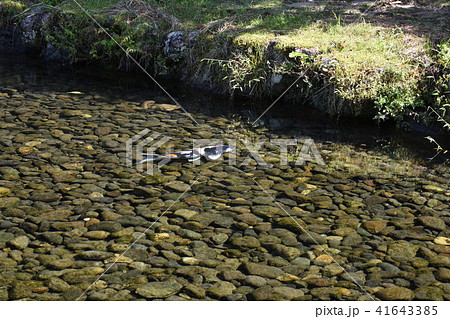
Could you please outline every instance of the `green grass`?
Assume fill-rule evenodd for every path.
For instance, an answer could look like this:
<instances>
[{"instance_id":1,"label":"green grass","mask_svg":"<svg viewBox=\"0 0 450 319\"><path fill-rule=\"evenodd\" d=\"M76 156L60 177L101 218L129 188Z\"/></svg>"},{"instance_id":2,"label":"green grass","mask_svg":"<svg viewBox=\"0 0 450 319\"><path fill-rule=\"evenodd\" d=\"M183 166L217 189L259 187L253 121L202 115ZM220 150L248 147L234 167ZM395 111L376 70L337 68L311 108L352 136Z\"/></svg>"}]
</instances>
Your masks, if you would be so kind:
<instances>
[{"instance_id":1,"label":"green grass","mask_svg":"<svg viewBox=\"0 0 450 319\"><path fill-rule=\"evenodd\" d=\"M270 41L276 41L275 49L287 54L298 48L317 48L318 54L306 62L301 59L296 59L298 69L309 67L318 72L322 67L320 62L324 59L336 61L336 65L328 71L328 78L334 84L328 89L335 89L329 94L337 94L340 99L360 105L366 101L374 100L383 112L382 117L398 116L410 106L419 103L419 97L416 93L420 79L423 75L419 57L426 54L426 41L416 39L413 43L409 43L409 38L402 32L398 30L388 30L363 22L346 25L341 24L338 20L334 23L309 23L309 13L301 15L302 19L297 16L287 15L282 15L265 20L260 18L253 20L251 24L246 26L241 22L238 27L233 43L241 47L252 47L262 51L267 47ZM354 108L350 111L358 113L361 109ZM284 32L277 31L273 32L270 27ZM289 69L285 66L281 69Z\"/></svg>"},{"instance_id":2,"label":"green grass","mask_svg":"<svg viewBox=\"0 0 450 319\"><path fill-rule=\"evenodd\" d=\"M140 61L154 60L153 69L160 73L165 72L180 61L185 62L193 75L209 73L216 85L227 86L231 93L237 91L256 96L262 96L271 90L270 79L273 73L286 72L295 75L308 69L306 82L313 87L303 92L314 95L315 103L323 103L330 112L340 113L346 108L349 113L358 113L368 105L379 114L379 118L399 117L410 114L422 103L420 93L420 82L424 75L423 58L428 55L427 38L404 33L399 28L375 26L360 20L352 23L342 21L338 12L331 11L327 8L292 8L285 5L287 1L263 0L218 1L210 0L184 0L174 1L144 0L146 7L139 8L139 1L99 0L76 0L87 10L96 17L127 51L137 55ZM199 43L190 51L189 55L170 60L156 54L156 48L167 33L176 30L199 31ZM112 41L99 31L97 40L92 46L91 55L100 60L123 61L125 56ZM45 2L63 9L84 14L73 1L45 0ZM268 46L271 41L276 41L274 49L285 55L274 64L268 60ZM316 48L318 54L312 57L298 56L289 58L289 54L299 48L307 49ZM158 25L157 35L150 39L151 28L142 31L137 26L151 19ZM323 59L334 62L333 67L324 67ZM72 25L69 34L77 34L77 25ZM153 52L149 52L148 47L155 48ZM341 105L353 105L349 109ZM432 1L440 4L446 1ZM155 12L149 14L149 8Z\"/></svg>"},{"instance_id":3,"label":"green grass","mask_svg":"<svg viewBox=\"0 0 450 319\"><path fill-rule=\"evenodd\" d=\"M276 48L287 53L297 48L318 48L320 54L310 63L317 63L322 57L338 61L338 65L332 72L331 77L337 94L340 99L356 104L371 100L377 100L377 105L383 112L382 117L399 115L412 105L420 103L416 92L421 75L418 56L426 53L426 42L416 38L412 44L408 44L408 37L400 31L376 27L368 23L361 22L345 25L336 14L323 11L314 11L308 8L295 9L283 6L283 1L234 1L182 0L175 4L171 3L152 1L148 2L163 7L178 18L186 29L197 29L208 23L222 19L227 19L222 25L228 36L234 38L233 42L236 46L256 48L263 51L271 40L276 40ZM261 70L261 57L237 51L231 59L240 59L244 64L228 67L228 73L225 78L234 88L244 88L255 79L254 84L261 87L268 84L260 76L271 75L270 70ZM205 58L223 59L222 52L213 48ZM247 92L262 92L263 88L254 90L248 86ZM414 55L408 54L408 47L413 49ZM218 27L215 37L221 32ZM282 69L290 68L285 65ZM296 63L302 63L297 59Z\"/></svg>"},{"instance_id":4,"label":"green grass","mask_svg":"<svg viewBox=\"0 0 450 319\"><path fill-rule=\"evenodd\" d=\"M13 17L21 12L25 9L26 5L19 1L18 1L5 0L1 2L0 13L0 18L2 18L0 21L0 25L4 24L5 23L9 23Z\"/></svg>"}]
</instances>

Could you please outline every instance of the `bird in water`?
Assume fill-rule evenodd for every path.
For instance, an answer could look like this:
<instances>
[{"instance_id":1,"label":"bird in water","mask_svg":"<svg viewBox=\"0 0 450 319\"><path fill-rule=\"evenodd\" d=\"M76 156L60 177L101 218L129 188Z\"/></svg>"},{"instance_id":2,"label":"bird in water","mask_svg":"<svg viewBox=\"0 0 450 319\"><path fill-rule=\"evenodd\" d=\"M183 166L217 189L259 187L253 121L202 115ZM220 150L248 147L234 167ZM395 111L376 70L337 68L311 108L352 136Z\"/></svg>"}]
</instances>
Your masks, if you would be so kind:
<instances>
[{"instance_id":1,"label":"bird in water","mask_svg":"<svg viewBox=\"0 0 450 319\"><path fill-rule=\"evenodd\" d=\"M200 148L191 149L189 150L171 153L163 155L157 154L143 154L146 158L138 163L142 163L152 161L158 161L164 159L186 159L191 162L199 159L203 157L208 160L216 160L221 157L225 153L231 152L237 149L233 146L227 145L215 145L213 146L208 146Z\"/></svg>"}]
</instances>

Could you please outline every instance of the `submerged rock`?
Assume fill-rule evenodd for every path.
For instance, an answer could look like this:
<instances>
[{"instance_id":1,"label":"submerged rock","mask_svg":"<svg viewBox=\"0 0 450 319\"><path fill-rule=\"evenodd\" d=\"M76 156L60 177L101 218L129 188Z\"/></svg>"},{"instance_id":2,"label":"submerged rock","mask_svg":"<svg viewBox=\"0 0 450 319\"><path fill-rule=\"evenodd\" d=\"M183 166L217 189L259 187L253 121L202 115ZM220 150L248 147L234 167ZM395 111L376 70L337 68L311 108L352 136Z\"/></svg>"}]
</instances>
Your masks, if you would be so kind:
<instances>
[{"instance_id":1,"label":"submerged rock","mask_svg":"<svg viewBox=\"0 0 450 319\"><path fill-rule=\"evenodd\" d=\"M173 279L171 279L161 282L153 282L144 284L140 286L136 289L136 293L148 299L155 299L166 298L175 294L179 292L183 286Z\"/></svg>"},{"instance_id":2,"label":"submerged rock","mask_svg":"<svg viewBox=\"0 0 450 319\"><path fill-rule=\"evenodd\" d=\"M377 298L378 296L381 300L392 301L408 301L413 299L414 297L414 292L409 289L402 287L393 287L389 288L387 288L380 290L377 294Z\"/></svg>"}]
</instances>

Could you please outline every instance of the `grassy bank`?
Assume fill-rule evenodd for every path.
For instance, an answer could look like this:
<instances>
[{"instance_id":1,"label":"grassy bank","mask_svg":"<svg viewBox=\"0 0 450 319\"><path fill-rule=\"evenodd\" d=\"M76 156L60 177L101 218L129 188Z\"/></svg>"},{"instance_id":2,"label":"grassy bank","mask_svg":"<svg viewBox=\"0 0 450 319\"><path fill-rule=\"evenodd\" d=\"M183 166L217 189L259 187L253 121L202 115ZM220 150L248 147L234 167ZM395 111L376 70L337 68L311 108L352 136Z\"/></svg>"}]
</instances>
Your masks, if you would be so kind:
<instances>
[{"instance_id":1,"label":"grassy bank","mask_svg":"<svg viewBox=\"0 0 450 319\"><path fill-rule=\"evenodd\" d=\"M77 1L104 29L95 24L74 1L45 0L47 7L40 10L53 10L56 23L45 32L45 40L64 50L71 62L97 62L114 69L136 69L130 55L153 74L165 76L181 76L185 81L232 94L242 94L254 97L278 96L294 81L299 79L286 95L293 99L300 98L335 115L357 115L374 116L379 119L395 118L399 123L417 115L449 122L449 68L450 63L449 36L450 14L448 1L426 1L421 5L393 4L389 1L346 2L326 1L299 4L294 1L222 1L218 3L212 0L148 1L83 0ZM168 56L164 54L163 47L167 34L173 31L196 32L195 41L188 50ZM2 15L19 20L27 16L27 11L17 14L36 1L7 1L2 4Z\"/></svg>"}]
</instances>

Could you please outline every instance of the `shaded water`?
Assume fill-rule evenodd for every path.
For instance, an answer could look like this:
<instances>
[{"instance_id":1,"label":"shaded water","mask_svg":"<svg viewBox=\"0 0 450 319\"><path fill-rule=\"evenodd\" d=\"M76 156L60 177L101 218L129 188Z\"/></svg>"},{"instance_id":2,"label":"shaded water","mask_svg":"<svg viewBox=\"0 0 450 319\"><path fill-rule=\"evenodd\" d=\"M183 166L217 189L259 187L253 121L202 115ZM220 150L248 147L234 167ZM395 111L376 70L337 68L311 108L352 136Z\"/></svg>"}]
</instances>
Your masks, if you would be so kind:
<instances>
[{"instance_id":1,"label":"shaded water","mask_svg":"<svg viewBox=\"0 0 450 319\"><path fill-rule=\"evenodd\" d=\"M421 132L422 127L413 123L415 131L403 131L398 129L391 123L376 123L372 120L331 118L319 110L296 103L278 101L257 124L277 132L281 132L294 136L307 136L320 141L341 142L375 150L399 159L409 158L425 164L435 155L434 144L430 144L425 137L431 135L444 145L446 141L438 133L426 128ZM32 91L46 89L62 93L77 90L87 90L101 94L106 100L125 99L139 103L148 99L152 99L162 103L175 103L153 81L143 74L116 73L88 66L72 67L48 63L19 54L9 55L5 54L0 57L0 84L23 90ZM189 88L182 83L159 79L160 83L182 106L187 112L197 112L210 116L226 116L250 124L272 104L272 100L256 101L241 98L233 101L226 97L202 90ZM438 163L446 158L438 157L433 160Z\"/></svg>"}]
</instances>

